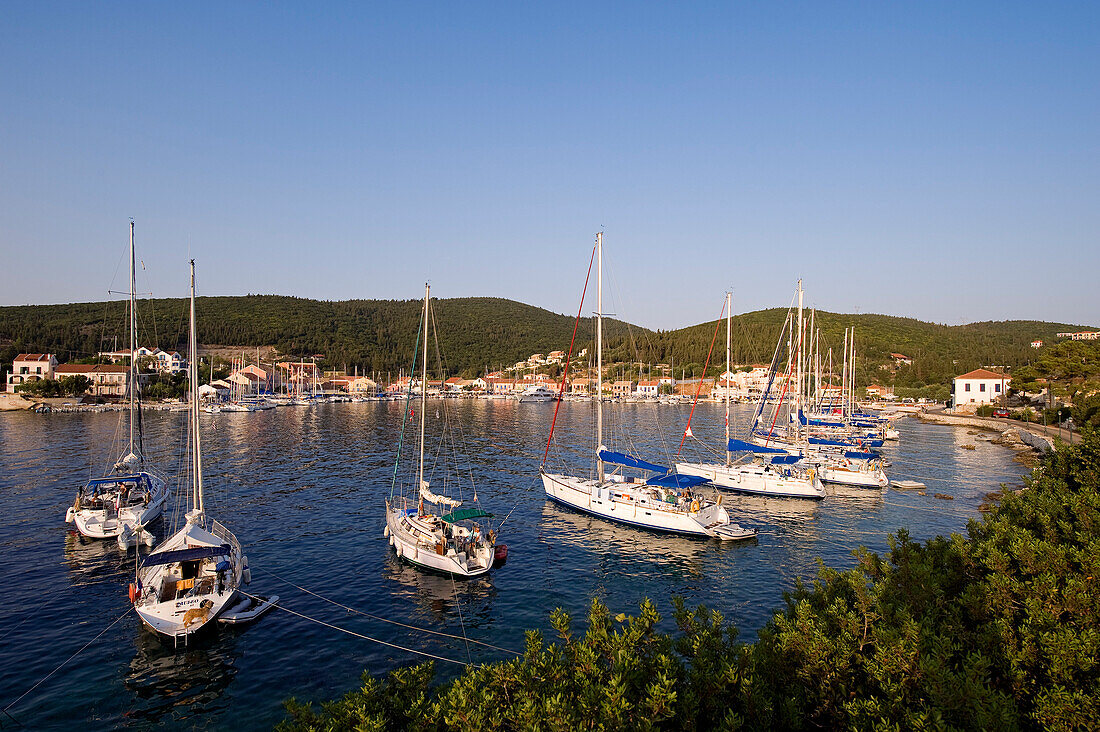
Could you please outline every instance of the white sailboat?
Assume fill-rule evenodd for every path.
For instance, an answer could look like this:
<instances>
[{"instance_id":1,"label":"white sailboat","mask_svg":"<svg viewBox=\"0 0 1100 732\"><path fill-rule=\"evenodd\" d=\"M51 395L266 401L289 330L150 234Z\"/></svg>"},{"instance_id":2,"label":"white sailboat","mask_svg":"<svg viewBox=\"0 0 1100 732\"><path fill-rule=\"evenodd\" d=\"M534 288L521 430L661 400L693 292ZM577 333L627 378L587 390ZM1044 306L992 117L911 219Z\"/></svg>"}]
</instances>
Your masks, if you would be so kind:
<instances>
[{"instance_id":1,"label":"white sailboat","mask_svg":"<svg viewBox=\"0 0 1100 732\"><path fill-rule=\"evenodd\" d=\"M824 499L825 491L815 469L807 466L781 449L756 446L730 437L730 390L727 382L725 393L725 427L726 459L724 463L704 462L677 462L676 469L681 474L701 477L717 487L733 491L767 496ZM726 375L731 373L732 294L726 293L727 324L726 353ZM748 453L751 462L733 461L734 452Z\"/></svg>"},{"instance_id":2,"label":"white sailboat","mask_svg":"<svg viewBox=\"0 0 1100 732\"><path fill-rule=\"evenodd\" d=\"M473 577L487 573L498 561L506 556L506 547L496 545L496 532L491 529L483 532L476 519L491 519L492 515L478 508L460 508L461 500L433 492L425 477L424 458L425 449L428 335L430 288L426 283L422 326L423 356L420 386L419 459L416 477L417 496L411 502L407 496L390 496L386 501L386 526L384 534L398 557L418 567L454 576ZM400 445L394 471L395 484L400 457ZM411 399L412 379L408 398ZM434 512L429 506L439 507Z\"/></svg>"},{"instance_id":3,"label":"white sailboat","mask_svg":"<svg viewBox=\"0 0 1100 732\"><path fill-rule=\"evenodd\" d=\"M233 607L240 585L249 583L251 578L247 560L236 537L220 523L207 517L204 503L198 395L194 260L191 264L190 337L190 363L191 407L190 422L192 483L184 526L154 549L138 566L136 581L130 588L130 594L138 614L145 625L159 634L186 644L189 638L213 622L225 610Z\"/></svg>"},{"instance_id":4,"label":"white sailboat","mask_svg":"<svg viewBox=\"0 0 1100 732\"><path fill-rule=\"evenodd\" d=\"M73 523L80 534L90 538L116 538L124 551L137 542L152 544L152 536L142 528L162 513L168 494L166 480L155 472L146 468L142 454L138 407L136 396L138 388L135 336L136 326L136 290L134 224L130 222L130 287L129 318L130 342L129 401L129 446L127 452L116 461L110 474L88 481L79 491L73 505L66 511L66 522Z\"/></svg>"},{"instance_id":5,"label":"white sailboat","mask_svg":"<svg viewBox=\"0 0 1100 732\"><path fill-rule=\"evenodd\" d=\"M596 236L597 277L596 347L597 357L597 427L596 478L546 472L545 465L539 470L547 497L569 507L616 522L655 530L705 538L711 537L726 540L754 538L757 532L732 523L720 497L716 502L692 491L705 481L700 478L672 473L662 466L646 462L628 454L608 450L603 444L602 352L602 232ZM642 478L624 474L624 469L638 470Z\"/></svg>"},{"instance_id":6,"label":"white sailboat","mask_svg":"<svg viewBox=\"0 0 1100 732\"><path fill-rule=\"evenodd\" d=\"M750 437L759 449L785 451L806 465L812 466L821 482L867 488L886 488L889 483L883 468L882 459L868 448L882 446L881 436L873 432L866 432L868 423L852 420L849 405L854 389L854 331L845 330L845 352L842 396L846 394L839 417L831 415L807 417L804 412L804 388L808 383L803 377L803 291L800 279L797 288L798 310L798 329L797 350L788 339L789 362L788 373L794 371L794 385L788 405L786 428L776 435L771 427L766 433L756 428L765 402L762 401L750 430ZM775 408L777 413L782 404L777 404Z\"/></svg>"}]
</instances>

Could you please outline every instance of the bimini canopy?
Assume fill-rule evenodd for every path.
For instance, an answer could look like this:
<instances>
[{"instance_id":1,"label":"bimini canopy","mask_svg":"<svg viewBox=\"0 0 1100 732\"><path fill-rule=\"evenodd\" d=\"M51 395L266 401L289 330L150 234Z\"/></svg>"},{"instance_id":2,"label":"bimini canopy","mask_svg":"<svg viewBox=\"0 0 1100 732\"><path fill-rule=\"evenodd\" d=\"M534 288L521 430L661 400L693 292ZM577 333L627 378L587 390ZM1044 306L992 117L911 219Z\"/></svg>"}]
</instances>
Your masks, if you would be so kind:
<instances>
[{"instance_id":1,"label":"bimini canopy","mask_svg":"<svg viewBox=\"0 0 1100 732\"><path fill-rule=\"evenodd\" d=\"M797 463L801 459L800 456L792 455L777 455L771 459L771 464L784 465L789 465Z\"/></svg>"},{"instance_id":2,"label":"bimini canopy","mask_svg":"<svg viewBox=\"0 0 1100 732\"><path fill-rule=\"evenodd\" d=\"M606 463L610 463L643 470L664 474L669 472L668 468L639 459L628 454L610 451L605 448L601 448L598 452L599 459Z\"/></svg>"},{"instance_id":3,"label":"bimini canopy","mask_svg":"<svg viewBox=\"0 0 1100 732\"><path fill-rule=\"evenodd\" d=\"M225 556L230 554L230 548L228 544L223 544L218 546L202 546L184 549L154 553L147 556L142 563L142 567L154 566L186 561L190 561L217 556Z\"/></svg>"},{"instance_id":4,"label":"bimini canopy","mask_svg":"<svg viewBox=\"0 0 1100 732\"><path fill-rule=\"evenodd\" d=\"M471 509L463 509L444 514L440 519L446 523L454 523L458 521L477 518L486 517L492 518L494 514L482 510L469 508Z\"/></svg>"},{"instance_id":5,"label":"bimini canopy","mask_svg":"<svg viewBox=\"0 0 1100 732\"><path fill-rule=\"evenodd\" d=\"M871 452L851 451L847 451L843 454L848 458L854 459L869 460L879 457L876 453Z\"/></svg>"},{"instance_id":6,"label":"bimini canopy","mask_svg":"<svg viewBox=\"0 0 1100 732\"><path fill-rule=\"evenodd\" d=\"M730 452L751 452L757 454L777 454L786 453L784 449L760 446L754 443L731 438L728 442L727 450Z\"/></svg>"},{"instance_id":7,"label":"bimini canopy","mask_svg":"<svg viewBox=\"0 0 1100 732\"><path fill-rule=\"evenodd\" d=\"M651 478L646 481L646 485L678 489L689 489L706 483L708 479L699 476L686 475L671 473L665 475Z\"/></svg>"},{"instance_id":8,"label":"bimini canopy","mask_svg":"<svg viewBox=\"0 0 1100 732\"><path fill-rule=\"evenodd\" d=\"M141 489L149 487L148 478L143 474L115 476L91 479L84 486L83 493L90 495L105 491L110 491L124 487Z\"/></svg>"}]
</instances>

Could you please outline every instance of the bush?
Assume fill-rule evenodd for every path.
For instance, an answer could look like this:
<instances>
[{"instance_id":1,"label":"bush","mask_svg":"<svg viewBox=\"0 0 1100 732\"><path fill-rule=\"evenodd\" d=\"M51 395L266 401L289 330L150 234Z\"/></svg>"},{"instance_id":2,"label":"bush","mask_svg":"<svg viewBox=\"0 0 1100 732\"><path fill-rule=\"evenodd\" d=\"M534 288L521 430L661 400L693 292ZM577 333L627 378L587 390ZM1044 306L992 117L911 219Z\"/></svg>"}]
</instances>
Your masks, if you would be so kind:
<instances>
[{"instance_id":1,"label":"bush","mask_svg":"<svg viewBox=\"0 0 1100 732\"><path fill-rule=\"evenodd\" d=\"M737 642L736 630L716 612L673 601L677 630L673 635L656 632L657 609L645 600L637 616L612 615L599 601L592 602L585 634L574 634L569 616L559 609L550 618L558 638L548 645L539 632L529 631L523 657L468 669L454 681L433 687L431 663L399 670L380 680L365 675L362 687L316 710L289 700L283 730L418 728L423 730L604 729L940 729L1088 729L1100 712L1100 435L1087 429L1079 446L1060 445L1031 477L1026 490L1008 494L988 515L970 522L966 534L916 543L902 530L892 538L885 558L866 550L856 552L858 567L845 572L822 567L814 583L798 583L753 645Z\"/></svg>"}]
</instances>

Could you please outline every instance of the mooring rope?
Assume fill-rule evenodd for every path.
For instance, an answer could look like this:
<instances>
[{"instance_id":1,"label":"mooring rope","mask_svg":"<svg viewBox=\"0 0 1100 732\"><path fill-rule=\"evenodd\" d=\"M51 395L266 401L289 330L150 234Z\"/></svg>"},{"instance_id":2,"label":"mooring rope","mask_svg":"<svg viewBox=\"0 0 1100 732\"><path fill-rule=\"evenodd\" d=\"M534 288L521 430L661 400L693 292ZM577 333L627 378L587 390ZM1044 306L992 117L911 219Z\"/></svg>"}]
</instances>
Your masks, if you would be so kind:
<instances>
[{"instance_id":1,"label":"mooring rope","mask_svg":"<svg viewBox=\"0 0 1100 732\"><path fill-rule=\"evenodd\" d=\"M388 647L429 658L454 664L465 666L476 665L469 663L452 659L427 652L405 647L350 630L304 614L291 609L280 604L276 604L274 608L282 610L298 617L358 638L374 642ZM238 589L240 594L263 603L266 599Z\"/></svg>"},{"instance_id":2,"label":"mooring rope","mask_svg":"<svg viewBox=\"0 0 1100 732\"><path fill-rule=\"evenodd\" d=\"M84 651L109 630L133 610L133 606L129 606L127 610L101 631L93 638L76 651L20 696L3 708L3 713L7 714L11 708L46 681L78 655Z\"/></svg>"},{"instance_id":3,"label":"mooring rope","mask_svg":"<svg viewBox=\"0 0 1100 732\"><path fill-rule=\"evenodd\" d=\"M315 592L277 575L269 570L257 568L256 569L305 593L344 609L349 612L361 615L382 622L393 624L407 629L471 643L518 656L523 654L519 652L474 639L411 625L363 611L349 606Z\"/></svg>"}]
</instances>

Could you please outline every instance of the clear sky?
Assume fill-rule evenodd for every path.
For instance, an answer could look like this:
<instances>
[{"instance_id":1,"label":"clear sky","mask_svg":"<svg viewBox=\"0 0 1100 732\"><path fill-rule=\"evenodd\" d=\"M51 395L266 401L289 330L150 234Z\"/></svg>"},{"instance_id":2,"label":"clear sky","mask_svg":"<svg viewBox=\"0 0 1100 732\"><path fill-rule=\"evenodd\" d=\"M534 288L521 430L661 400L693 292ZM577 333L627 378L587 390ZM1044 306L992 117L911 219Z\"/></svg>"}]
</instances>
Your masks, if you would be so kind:
<instances>
[{"instance_id":1,"label":"clear sky","mask_svg":"<svg viewBox=\"0 0 1100 732\"><path fill-rule=\"evenodd\" d=\"M948 323L1025 318L1100 325L1100 2L744 3L70 3L7 1L0 12L0 304L84 301L124 287L128 219L136 219L143 288L159 296L184 296L188 253L196 258L204 294L279 293L326 299L417 297L426 278L440 297L487 295L512 298L561 312L575 312L594 233L603 227L615 313L645 327L673 328L716 318L726 288L735 291L735 312L788 304L796 277L804 277L808 303L837 312L880 312Z\"/></svg>"}]
</instances>

